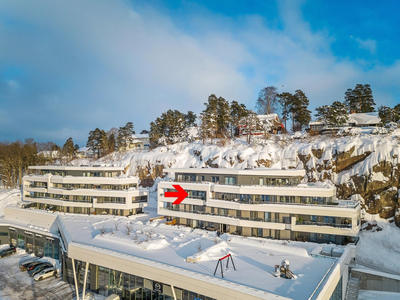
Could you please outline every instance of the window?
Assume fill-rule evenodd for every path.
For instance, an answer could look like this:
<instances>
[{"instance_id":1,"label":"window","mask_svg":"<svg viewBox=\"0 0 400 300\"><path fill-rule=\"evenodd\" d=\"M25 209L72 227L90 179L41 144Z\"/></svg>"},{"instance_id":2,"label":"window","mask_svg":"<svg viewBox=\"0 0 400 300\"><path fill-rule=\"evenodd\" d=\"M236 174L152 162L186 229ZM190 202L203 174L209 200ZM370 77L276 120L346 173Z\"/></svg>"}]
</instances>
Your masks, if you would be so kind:
<instances>
[{"instance_id":1,"label":"window","mask_svg":"<svg viewBox=\"0 0 400 300\"><path fill-rule=\"evenodd\" d=\"M259 185L262 185L260 186L264 185L264 178L259 178Z\"/></svg>"},{"instance_id":2,"label":"window","mask_svg":"<svg viewBox=\"0 0 400 300\"><path fill-rule=\"evenodd\" d=\"M317 222L317 216L313 215L311 217L311 222Z\"/></svg>"},{"instance_id":3,"label":"window","mask_svg":"<svg viewBox=\"0 0 400 300\"><path fill-rule=\"evenodd\" d=\"M228 185L235 185L236 183L236 177L225 177L225 184Z\"/></svg>"},{"instance_id":4,"label":"window","mask_svg":"<svg viewBox=\"0 0 400 300\"><path fill-rule=\"evenodd\" d=\"M211 176L212 182L214 182L218 183L219 181L219 176Z\"/></svg>"}]
</instances>

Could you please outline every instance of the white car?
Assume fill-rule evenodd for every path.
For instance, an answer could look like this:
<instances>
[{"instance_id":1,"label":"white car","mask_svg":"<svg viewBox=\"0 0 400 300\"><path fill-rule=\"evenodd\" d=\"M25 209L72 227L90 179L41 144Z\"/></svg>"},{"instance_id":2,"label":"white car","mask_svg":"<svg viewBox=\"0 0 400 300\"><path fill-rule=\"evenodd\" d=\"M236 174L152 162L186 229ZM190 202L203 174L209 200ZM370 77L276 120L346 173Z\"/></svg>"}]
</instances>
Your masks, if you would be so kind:
<instances>
[{"instance_id":1,"label":"white car","mask_svg":"<svg viewBox=\"0 0 400 300\"><path fill-rule=\"evenodd\" d=\"M41 271L33 277L35 281L40 281L47 278L52 276L54 275L56 271L54 267L50 267Z\"/></svg>"}]
</instances>

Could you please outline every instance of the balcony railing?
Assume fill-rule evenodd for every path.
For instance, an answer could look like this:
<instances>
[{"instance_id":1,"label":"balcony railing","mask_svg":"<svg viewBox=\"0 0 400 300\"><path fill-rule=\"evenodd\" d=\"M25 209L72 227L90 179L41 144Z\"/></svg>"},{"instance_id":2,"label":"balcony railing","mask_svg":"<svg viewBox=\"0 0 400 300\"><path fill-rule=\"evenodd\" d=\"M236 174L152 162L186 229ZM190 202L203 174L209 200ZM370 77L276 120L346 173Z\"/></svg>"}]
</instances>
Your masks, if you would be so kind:
<instances>
[{"instance_id":1,"label":"balcony railing","mask_svg":"<svg viewBox=\"0 0 400 300\"><path fill-rule=\"evenodd\" d=\"M296 221L296 225L305 225L322 226L326 226L338 228L346 228L351 229L352 227L352 225L350 224L346 224L328 223L321 222L303 221Z\"/></svg>"},{"instance_id":2,"label":"balcony railing","mask_svg":"<svg viewBox=\"0 0 400 300\"><path fill-rule=\"evenodd\" d=\"M294 202L278 202L264 201L260 200L260 201L245 200L233 199L235 200L229 199L218 199L212 198L214 199L210 199L210 200L234 202L240 204L268 204L289 205L293 205L310 206L327 207L348 208L355 208L360 204L357 202L351 203L341 204L338 202L328 202L329 204L310 203L298 202L292 203Z\"/></svg>"},{"instance_id":3,"label":"balcony railing","mask_svg":"<svg viewBox=\"0 0 400 300\"><path fill-rule=\"evenodd\" d=\"M277 219L267 219L261 218L245 217L229 215L224 215L213 213L206 212L202 211L195 211L178 209L164 208L161 209L179 212L189 213L196 214L207 215L221 217L227 217L235 219L250 221L264 222L275 223L284 223L284 222Z\"/></svg>"},{"instance_id":4,"label":"balcony railing","mask_svg":"<svg viewBox=\"0 0 400 300\"><path fill-rule=\"evenodd\" d=\"M243 185L245 184L227 184L223 182L215 181L217 182L207 181L190 181L180 180L176 180L173 182L186 183L193 183L202 184L209 183L219 185L235 186L240 187L294 187L298 186L299 183L289 184L283 184L279 185L269 184L259 185L258 183ZM311 186L314 187L316 186Z\"/></svg>"},{"instance_id":5,"label":"balcony railing","mask_svg":"<svg viewBox=\"0 0 400 300\"><path fill-rule=\"evenodd\" d=\"M32 198L33 200L31 201L34 201L34 199L42 199L56 201L74 202L87 203L92 203L92 200L81 200L73 199L75 200L61 198L57 198L45 197L37 196L25 195L24 197L28 198Z\"/></svg>"}]
</instances>

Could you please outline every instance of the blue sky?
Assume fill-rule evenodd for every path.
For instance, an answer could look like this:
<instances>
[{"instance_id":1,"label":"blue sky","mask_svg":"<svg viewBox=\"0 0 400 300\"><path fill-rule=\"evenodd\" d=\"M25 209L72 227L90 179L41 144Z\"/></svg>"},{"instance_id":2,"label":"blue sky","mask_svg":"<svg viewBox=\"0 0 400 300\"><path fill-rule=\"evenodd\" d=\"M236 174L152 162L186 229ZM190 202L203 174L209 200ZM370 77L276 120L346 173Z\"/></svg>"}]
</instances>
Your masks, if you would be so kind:
<instances>
[{"instance_id":1,"label":"blue sky","mask_svg":"<svg viewBox=\"0 0 400 300\"><path fill-rule=\"evenodd\" d=\"M281 92L302 89L309 98L311 111L321 105L343 100L344 92L358 83L370 83L377 106L393 106L400 103L400 22L398 17L400 2L396 1L153 1L11 1L2 1L0 11L0 141L33 138L37 141L53 141L62 145L70 136L81 146L85 145L89 131L98 128L106 130L133 122L137 132L149 128L149 123L169 108L199 113L204 108L203 104L211 93L244 103L249 108L253 108L260 88L271 85L277 86Z\"/></svg>"}]
</instances>

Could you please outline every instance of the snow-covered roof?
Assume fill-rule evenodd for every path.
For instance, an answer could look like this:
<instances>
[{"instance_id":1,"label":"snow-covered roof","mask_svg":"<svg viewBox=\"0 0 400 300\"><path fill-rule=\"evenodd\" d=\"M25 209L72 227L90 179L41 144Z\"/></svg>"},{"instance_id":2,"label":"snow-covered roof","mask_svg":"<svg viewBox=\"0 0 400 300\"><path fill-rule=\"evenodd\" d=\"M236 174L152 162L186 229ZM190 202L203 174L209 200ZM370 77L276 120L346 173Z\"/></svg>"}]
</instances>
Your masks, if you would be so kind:
<instances>
[{"instance_id":1,"label":"snow-covered roof","mask_svg":"<svg viewBox=\"0 0 400 300\"><path fill-rule=\"evenodd\" d=\"M348 123L354 123L360 125L364 124L366 125L377 124L381 121L379 117L378 112L372 112L370 113L357 113L349 114L349 118Z\"/></svg>"},{"instance_id":2,"label":"snow-covered roof","mask_svg":"<svg viewBox=\"0 0 400 300\"><path fill-rule=\"evenodd\" d=\"M258 117L260 121L266 121L279 120L278 115L276 114L268 114L266 115L257 115L257 117Z\"/></svg>"},{"instance_id":3,"label":"snow-covered roof","mask_svg":"<svg viewBox=\"0 0 400 300\"><path fill-rule=\"evenodd\" d=\"M135 134L131 136L135 139L147 139L149 138L149 134Z\"/></svg>"},{"instance_id":4,"label":"snow-covered roof","mask_svg":"<svg viewBox=\"0 0 400 300\"><path fill-rule=\"evenodd\" d=\"M123 167L105 166L91 166L93 167L88 166L82 167L84 166L29 166L29 169L40 170L59 170L68 171L66 170L74 171L78 170L97 171L103 170L108 171L113 171L124 170L124 168Z\"/></svg>"},{"instance_id":5,"label":"snow-covered roof","mask_svg":"<svg viewBox=\"0 0 400 300\"><path fill-rule=\"evenodd\" d=\"M216 239L216 233L198 229L194 230L188 227L166 225L155 221L151 223L141 216L132 217L128 220L124 217L65 215L60 215L63 226L68 233L73 244L79 244L91 251L122 257L128 261L132 259L137 260L144 264L152 264L156 268L167 270L194 278L200 281L215 282L224 287L230 287L234 290L253 291L263 299L279 299L279 296L294 299L302 299L309 298L318 287L319 283L324 280L324 276L329 273L338 262L338 258L328 257L314 257L309 254L317 245L312 243L292 242L286 242L282 246L283 241L224 235ZM231 252L237 270L224 271L224 278L213 275L217 260ZM273 276L275 264L280 264L283 259L290 260L290 270L299 278L288 280ZM202 258L196 263L189 263L184 260L193 254ZM127 235L124 228L129 220L133 230L131 235ZM104 235L100 234L99 227L108 230ZM115 231L115 220L120 224L120 229ZM203 252L199 253L199 243Z\"/></svg>"}]
</instances>

